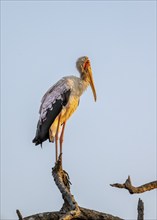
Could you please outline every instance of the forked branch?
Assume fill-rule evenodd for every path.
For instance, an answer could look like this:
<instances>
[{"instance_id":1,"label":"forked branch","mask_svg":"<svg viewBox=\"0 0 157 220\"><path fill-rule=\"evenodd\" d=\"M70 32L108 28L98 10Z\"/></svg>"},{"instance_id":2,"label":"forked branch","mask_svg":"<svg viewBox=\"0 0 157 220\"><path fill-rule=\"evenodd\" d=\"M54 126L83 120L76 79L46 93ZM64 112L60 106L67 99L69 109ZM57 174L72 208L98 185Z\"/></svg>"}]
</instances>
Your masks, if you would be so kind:
<instances>
[{"instance_id":1,"label":"forked branch","mask_svg":"<svg viewBox=\"0 0 157 220\"><path fill-rule=\"evenodd\" d=\"M157 181L150 182L140 186L136 187L135 187L132 185L130 176L127 177L129 178L125 181L126 182L122 184L118 183L110 184L112 187L123 188L128 190L130 194L144 193L144 192L152 190L157 188Z\"/></svg>"},{"instance_id":2,"label":"forked branch","mask_svg":"<svg viewBox=\"0 0 157 220\"><path fill-rule=\"evenodd\" d=\"M121 218L104 213L93 210L83 208L78 206L78 205L70 191L70 182L68 173L64 170L62 169L61 162L61 155L60 155L58 160L53 169L52 170L52 175L56 184L62 195L64 202L64 203L60 211L56 212L51 212L41 213L26 217L23 218L21 213L19 211L17 212L19 219L20 220L51 220L69 220L73 219L84 220L96 220L94 219L101 220L123 220Z\"/></svg>"}]
</instances>

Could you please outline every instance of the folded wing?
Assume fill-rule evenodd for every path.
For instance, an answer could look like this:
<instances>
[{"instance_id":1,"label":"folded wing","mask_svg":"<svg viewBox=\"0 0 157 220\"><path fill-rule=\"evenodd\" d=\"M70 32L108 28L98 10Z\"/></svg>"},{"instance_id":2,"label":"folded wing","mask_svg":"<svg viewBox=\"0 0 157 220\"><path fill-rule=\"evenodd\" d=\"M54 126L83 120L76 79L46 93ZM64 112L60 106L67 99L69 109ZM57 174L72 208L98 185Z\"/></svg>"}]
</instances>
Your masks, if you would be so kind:
<instances>
[{"instance_id":1,"label":"folded wing","mask_svg":"<svg viewBox=\"0 0 157 220\"><path fill-rule=\"evenodd\" d=\"M59 115L62 109L68 102L71 91L71 89L67 83L66 79L64 78L60 80L46 92L41 101L41 104L39 112L40 115L39 120L37 126L36 135L32 142L36 145L40 144L49 138L49 129L52 124L57 116Z\"/></svg>"}]
</instances>

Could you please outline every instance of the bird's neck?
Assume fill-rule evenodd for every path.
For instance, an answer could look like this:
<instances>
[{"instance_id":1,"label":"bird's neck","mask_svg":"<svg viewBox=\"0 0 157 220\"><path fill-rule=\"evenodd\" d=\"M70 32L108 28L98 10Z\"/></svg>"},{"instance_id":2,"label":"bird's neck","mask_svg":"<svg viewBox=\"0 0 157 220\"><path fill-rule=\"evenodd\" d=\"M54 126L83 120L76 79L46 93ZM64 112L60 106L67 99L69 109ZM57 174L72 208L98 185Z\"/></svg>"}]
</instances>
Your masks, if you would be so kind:
<instances>
[{"instance_id":1,"label":"bird's neck","mask_svg":"<svg viewBox=\"0 0 157 220\"><path fill-rule=\"evenodd\" d=\"M86 90L89 85L89 82L88 81L84 79L80 79L79 85L79 89L81 93L80 95L82 95L82 93Z\"/></svg>"},{"instance_id":2,"label":"bird's neck","mask_svg":"<svg viewBox=\"0 0 157 220\"><path fill-rule=\"evenodd\" d=\"M77 96L80 97L85 90L86 90L89 85L89 82L86 80L75 76L72 76L68 77L64 77L64 79L66 79L69 86L70 87L74 88L72 89L72 93Z\"/></svg>"}]
</instances>

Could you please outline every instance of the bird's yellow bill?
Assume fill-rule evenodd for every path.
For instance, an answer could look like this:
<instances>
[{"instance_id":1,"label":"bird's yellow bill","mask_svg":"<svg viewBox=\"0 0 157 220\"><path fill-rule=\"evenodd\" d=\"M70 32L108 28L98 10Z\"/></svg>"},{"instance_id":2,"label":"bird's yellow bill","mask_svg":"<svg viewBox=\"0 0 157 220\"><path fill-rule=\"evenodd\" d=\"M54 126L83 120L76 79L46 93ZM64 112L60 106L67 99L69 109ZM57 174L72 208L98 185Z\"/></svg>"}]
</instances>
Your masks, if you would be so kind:
<instances>
[{"instance_id":1,"label":"bird's yellow bill","mask_svg":"<svg viewBox=\"0 0 157 220\"><path fill-rule=\"evenodd\" d=\"M93 76L92 75L92 71L90 67L88 68L89 80L90 84L93 94L95 102L97 98L95 87L94 84Z\"/></svg>"},{"instance_id":2,"label":"bird's yellow bill","mask_svg":"<svg viewBox=\"0 0 157 220\"><path fill-rule=\"evenodd\" d=\"M94 99L96 102L97 97L95 88L94 83L92 72L92 71L89 59L88 60L88 56L84 64L84 69L88 75L88 79L93 93Z\"/></svg>"}]
</instances>

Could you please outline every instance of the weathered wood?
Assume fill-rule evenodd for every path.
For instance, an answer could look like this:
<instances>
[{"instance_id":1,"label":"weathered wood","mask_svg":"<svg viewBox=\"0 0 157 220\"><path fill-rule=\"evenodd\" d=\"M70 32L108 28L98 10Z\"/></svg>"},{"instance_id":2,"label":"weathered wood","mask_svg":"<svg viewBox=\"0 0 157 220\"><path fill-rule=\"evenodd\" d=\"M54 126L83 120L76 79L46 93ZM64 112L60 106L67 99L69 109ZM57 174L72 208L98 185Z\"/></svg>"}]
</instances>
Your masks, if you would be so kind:
<instances>
[{"instance_id":1,"label":"weathered wood","mask_svg":"<svg viewBox=\"0 0 157 220\"><path fill-rule=\"evenodd\" d=\"M150 182L140 186L136 187L135 187L132 185L130 176L128 176L128 179L124 182L126 183L120 184L121 183L110 184L112 187L123 188L128 190L130 194L140 193L144 193L144 192L152 190L157 188L157 181Z\"/></svg>"},{"instance_id":2,"label":"weathered wood","mask_svg":"<svg viewBox=\"0 0 157 220\"><path fill-rule=\"evenodd\" d=\"M18 216L19 220L23 220L23 218L21 212L18 210L16 210L16 212Z\"/></svg>"},{"instance_id":3,"label":"weathered wood","mask_svg":"<svg viewBox=\"0 0 157 220\"><path fill-rule=\"evenodd\" d=\"M69 220L80 215L80 210L78 205L70 191L70 182L68 173L64 170L62 168L61 157L62 155L60 154L59 158L55 165L55 166L52 170L52 175L56 184L62 195L64 202L63 206L61 210L62 213L64 213L60 220Z\"/></svg>"},{"instance_id":4,"label":"weathered wood","mask_svg":"<svg viewBox=\"0 0 157 220\"><path fill-rule=\"evenodd\" d=\"M78 217L74 217L70 219L81 220L123 220L123 219L112 215L96 211L80 207L79 206L80 211L80 215ZM30 216L23 218L23 220L57 220L61 219L62 215L61 212L44 212L46 213L42 213Z\"/></svg>"},{"instance_id":5,"label":"weathered wood","mask_svg":"<svg viewBox=\"0 0 157 220\"><path fill-rule=\"evenodd\" d=\"M137 210L138 210L138 215L137 220L144 220L144 205L143 201L139 198Z\"/></svg>"},{"instance_id":6,"label":"weathered wood","mask_svg":"<svg viewBox=\"0 0 157 220\"><path fill-rule=\"evenodd\" d=\"M74 219L83 220L123 220L123 219L104 213L80 207L78 205L70 191L70 182L68 173L64 170L62 169L61 160L61 154L54 168L52 168L52 175L56 184L62 195L64 202L64 203L60 211L56 212L49 212L41 213L30 216L23 218L21 212L19 211L17 212L19 219L20 220L70 220Z\"/></svg>"}]
</instances>

